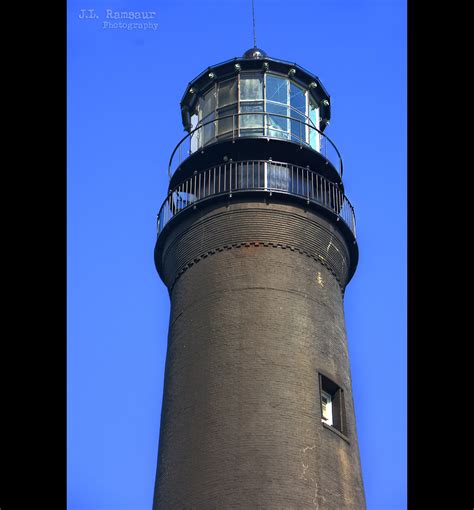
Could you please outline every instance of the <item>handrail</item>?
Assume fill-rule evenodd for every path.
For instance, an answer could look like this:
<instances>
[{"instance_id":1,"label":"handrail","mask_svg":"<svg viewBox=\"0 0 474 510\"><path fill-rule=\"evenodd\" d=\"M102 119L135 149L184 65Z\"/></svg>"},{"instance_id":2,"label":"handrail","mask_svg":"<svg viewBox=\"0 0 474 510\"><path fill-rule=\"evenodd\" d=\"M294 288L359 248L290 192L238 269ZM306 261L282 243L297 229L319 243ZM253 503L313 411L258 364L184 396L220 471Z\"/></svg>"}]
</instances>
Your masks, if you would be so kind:
<instances>
[{"instance_id":1,"label":"handrail","mask_svg":"<svg viewBox=\"0 0 474 510\"><path fill-rule=\"evenodd\" d=\"M236 138L240 138L240 135L235 136L235 131L234 122L235 118L246 115L249 116L259 115L283 118L298 122L318 132L323 138L329 142L336 152L339 159L339 171L341 178L343 174L343 167L342 156L334 143L330 138L317 128L310 124L293 117L270 112L241 112L227 115L199 124L178 142L171 155L168 166L169 179L173 174L172 169L173 159L178 149L180 148L184 141L191 137L197 131L204 128L207 125L219 122L228 118L232 118L232 141ZM262 129L267 130L269 126L267 123L262 126L255 126L242 129ZM287 133L290 137L293 136L300 138L293 133L275 128L269 128L283 133ZM264 138L269 138L282 139L279 137L272 137L265 133ZM308 146L310 144L305 140L301 142ZM203 150L204 145L196 150ZM237 127L238 131L243 128ZM306 117L302 112L302 116ZM244 138L252 138L250 136Z\"/></svg>"},{"instance_id":2,"label":"handrail","mask_svg":"<svg viewBox=\"0 0 474 510\"><path fill-rule=\"evenodd\" d=\"M169 192L158 213L158 235L162 231L166 224L180 212L204 200L221 195L227 195L231 198L233 193L259 191L273 192L296 196L305 199L307 203L315 203L328 209L335 213L338 221L342 218L355 237L355 216L353 206L336 183L309 169L296 165L268 160L247 160L219 164L194 174L180 183Z\"/></svg>"}]
</instances>

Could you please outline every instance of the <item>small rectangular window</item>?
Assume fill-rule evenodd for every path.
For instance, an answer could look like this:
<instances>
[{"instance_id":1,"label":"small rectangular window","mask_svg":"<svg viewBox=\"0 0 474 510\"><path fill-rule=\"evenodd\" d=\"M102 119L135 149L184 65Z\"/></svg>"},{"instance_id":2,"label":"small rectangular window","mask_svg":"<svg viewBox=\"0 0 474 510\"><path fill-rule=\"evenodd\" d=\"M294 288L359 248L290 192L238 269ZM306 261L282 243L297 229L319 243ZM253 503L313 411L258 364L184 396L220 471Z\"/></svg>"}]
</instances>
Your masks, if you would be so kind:
<instances>
[{"instance_id":1,"label":"small rectangular window","mask_svg":"<svg viewBox=\"0 0 474 510\"><path fill-rule=\"evenodd\" d=\"M347 432L345 407L343 390L335 383L324 375L320 374L320 385L321 407L321 418L322 422L333 427L345 435Z\"/></svg>"}]
</instances>

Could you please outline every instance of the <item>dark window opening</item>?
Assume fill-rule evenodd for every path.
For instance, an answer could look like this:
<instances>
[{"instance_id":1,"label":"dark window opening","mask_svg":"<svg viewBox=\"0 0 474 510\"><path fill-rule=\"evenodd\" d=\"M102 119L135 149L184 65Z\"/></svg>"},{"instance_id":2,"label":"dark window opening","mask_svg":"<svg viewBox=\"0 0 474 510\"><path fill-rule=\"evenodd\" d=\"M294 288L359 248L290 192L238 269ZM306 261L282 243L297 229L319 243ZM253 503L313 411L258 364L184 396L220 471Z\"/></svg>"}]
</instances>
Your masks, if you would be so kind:
<instances>
[{"instance_id":1,"label":"dark window opening","mask_svg":"<svg viewBox=\"0 0 474 510\"><path fill-rule=\"evenodd\" d=\"M345 411L344 392L339 386L324 375L320 374L320 389L322 422L333 427L342 433L347 435L346 415Z\"/></svg>"}]
</instances>

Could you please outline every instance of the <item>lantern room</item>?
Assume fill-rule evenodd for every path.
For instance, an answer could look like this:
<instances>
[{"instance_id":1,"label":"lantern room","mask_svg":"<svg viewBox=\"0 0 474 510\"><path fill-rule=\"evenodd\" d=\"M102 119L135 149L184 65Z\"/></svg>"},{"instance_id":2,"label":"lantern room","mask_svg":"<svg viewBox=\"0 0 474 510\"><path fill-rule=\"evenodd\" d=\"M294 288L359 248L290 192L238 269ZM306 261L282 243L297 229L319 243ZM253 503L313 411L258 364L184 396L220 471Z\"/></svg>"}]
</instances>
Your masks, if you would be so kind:
<instances>
[{"instance_id":1,"label":"lantern room","mask_svg":"<svg viewBox=\"0 0 474 510\"><path fill-rule=\"evenodd\" d=\"M304 148L324 156L335 167L338 174L342 173L338 150L323 132L329 123L330 115L330 103L329 96L318 78L297 64L271 58L261 49L251 48L243 56L210 67L189 83L181 101L182 121L188 134L179 145L179 153L175 158L174 164L170 164L170 177L184 160L195 153L203 153L209 146L223 142L251 139L263 139L274 142L288 142L298 148ZM276 161L288 148L288 144L271 143ZM312 156L305 155L306 166L311 162ZM305 161L294 161L301 164Z\"/></svg>"}]
</instances>

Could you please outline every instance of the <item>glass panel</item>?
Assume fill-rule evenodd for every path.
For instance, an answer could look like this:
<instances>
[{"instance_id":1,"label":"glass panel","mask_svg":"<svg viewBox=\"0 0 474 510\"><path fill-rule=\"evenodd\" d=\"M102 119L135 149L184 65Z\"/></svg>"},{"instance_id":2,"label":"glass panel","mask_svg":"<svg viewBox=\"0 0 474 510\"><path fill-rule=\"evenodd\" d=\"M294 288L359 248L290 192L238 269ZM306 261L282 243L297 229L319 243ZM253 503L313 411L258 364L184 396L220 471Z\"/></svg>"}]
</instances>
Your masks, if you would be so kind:
<instances>
[{"instance_id":1,"label":"glass panel","mask_svg":"<svg viewBox=\"0 0 474 510\"><path fill-rule=\"evenodd\" d=\"M257 114L255 115L247 114L245 113L258 112L263 112L263 102L257 102L253 103L249 102L250 103L241 103L241 113L240 120L241 136L262 136L263 134L264 119L264 115Z\"/></svg>"},{"instance_id":2,"label":"glass panel","mask_svg":"<svg viewBox=\"0 0 474 510\"><path fill-rule=\"evenodd\" d=\"M210 91L205 94L201 99L201 118L205 117L215 110L216 106L216 94L214 86Z\"/></svg>"},{"instance_id":3,"label":"glass panel","mask_svg":"<svg viewBox=\"0 0 474 510\"><path fill-rule=\"evenodd\" d=\"M237 128L237 124L236 117L232 116L218 121L218 127L217 136L222 136L220 135L226 134L231 135L233 130ZM237 113L237 107L238 106L234 105L229 107L223 108L218 111L218 118L225 117Z\"/></svg>"},{"instance_id":4,"label":"glass panel","mask_svg":"<svg viewBox=\"0 0 474 510\"><path fill-rule=\"evenodd\" d=\"M199 128L198 130L193 133L190 138L191 138L190 145L190 151L191 153L196 151L199 147L199 135L201 131ZM194 113L191 117L191 131L195 129L197 127L198 121L198 115Z\"/></svg>"},{"instance_id":5,"label":"glass panel","mask_svg":"<svg viewBox=\"0 0 474 510\"><path fill-rule=\"evenodd\" d=\"M268 128L267 131L268 136L277 137L288 139L289 137L288 130L289 132L288 122L287 118L268 115L266 116ZM274 113L281 115L288 116L288 109L286 106L272 103L266 103L267 112Z\"/></svg>"},{"instance_id":6,"label":"glass panel","mask_svg":"<svg viewBox=\"0 0 474 510\"><path fill-rule=\"evenodd\" d=\"M306 104L305 91L295 84L291 82L290 85L290 104L292 108L296 109L306 115Z\"/></svg>"},{"instance_id":7,"label":"glass panel","mask_svg":"<svg viewBox=\"0 0 474 510\"><path fill-rule=\"evenodd\" d=\"M321 392L322 404L322 419L329 425L333 425L332 406L332 401L331 396L327 393L323 391Z\"/></svg>"},{"instance_id":8,"label":"glass panel","mask_svg":"<svg viewBox=\"0 0 474 510\"><path fill-rule=\"evenodd\" d=\"M237 82L236 78L231 80L228 80L219 84L218 101L218 106L221 107L233 103L237 102Z\"/></svg>"},{"instance_id":9,"label":"glass panel","mask_svg":"<svg viewBox=\"0 0 474 510\"><path fill-rule=\"evenodd\" d=\"M305 125L306 119L304 115L299 113L296 111L292 111L291 114L292 119L291 122L291 132L292 134L291 139L299 143L306 143L305 134L305 130L306 126ZM292 120L296 118L298 120Z\"/></svg>"},{"instance_id":10,"label":"glass panel","mask_svg":"<svg viewBox=\"0 0 474 510\"><path fill-rule=\"evenodd\" d=\"M314 124L316 128L320 129L319 128L319 110L317 105L314 100L310 99L309 106L309 115L310 123ZM318 151L320 150L320 135L316 130L309 128L309 138L310 146L314 149Z\"/></svg>"},{"instance_id":11,"label":"glass panel","mask_svg":"<svg viewBox=\"0 0 474 510\"><path fill-rule=\"evenodd\" d=\"M203 127L202 129L203 133L203 137L202 144L204 145L213 140L215 136L215 123L211 122ZM215 119L215 115L216 114L213 112L201 121L203 123L210 121Z\"/></svg>"},{"instance_id":12,"label":"glass panel","mask_svg":"<svg viewBox=\"0 0 474 510\"><path fill-rule=\"evenodd\" d=\"M242 73L240 80L240 96L241 100L248 100L263 99L263 74L252 74Z\"/></svg>"},{"instance_id":13,"label":"glass panel","mask_svg":"<svg viewBox=\"0 0 474 510\"><path fill-rule=\"evenodd\" d=\"M274 101L286 104L288 103L288 80L271 74L266 74L266 99L270 101Z\"/></svg>"}]
</instances>

